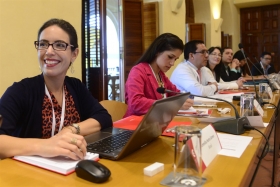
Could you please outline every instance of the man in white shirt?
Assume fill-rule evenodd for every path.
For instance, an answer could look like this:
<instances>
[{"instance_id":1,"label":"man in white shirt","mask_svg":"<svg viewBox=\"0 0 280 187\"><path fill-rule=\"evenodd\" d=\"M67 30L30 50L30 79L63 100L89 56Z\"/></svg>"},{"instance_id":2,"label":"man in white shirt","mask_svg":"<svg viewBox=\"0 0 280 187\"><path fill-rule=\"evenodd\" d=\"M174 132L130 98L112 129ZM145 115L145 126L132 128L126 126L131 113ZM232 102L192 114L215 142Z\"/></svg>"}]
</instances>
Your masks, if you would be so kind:
<instances>
[{"instance_id":1,"label":"man in white shirt","mask_svg":"<svg viewBox=\"0 0 280 187\"><path fill-rule=\"evenodd\" d=\"M192 40L185 44L184 49L184 56L185 60L178 65L173 72L170 79L172 83L176 85L179 90L183 90L189 92L196 95L207 96L214 95L218 90L218 86L216 80L212 77L209 81L202 78L205 66L207 64L208 56L208 51L203 41L199 40Z\"/></svg>"}]
</instances>

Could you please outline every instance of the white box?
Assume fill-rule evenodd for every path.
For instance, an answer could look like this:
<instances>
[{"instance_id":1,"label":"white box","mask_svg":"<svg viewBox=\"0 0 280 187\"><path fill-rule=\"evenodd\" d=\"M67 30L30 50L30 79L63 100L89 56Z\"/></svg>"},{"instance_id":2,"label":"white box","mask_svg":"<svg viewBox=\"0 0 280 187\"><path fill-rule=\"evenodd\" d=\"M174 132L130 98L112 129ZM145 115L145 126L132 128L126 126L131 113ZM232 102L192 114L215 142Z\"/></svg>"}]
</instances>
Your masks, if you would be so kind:
<instances>
[{"instance_id":1,"label":"white box","mask_svg":"<svg viewBox=\"0 0 280 187\"><path fill-rule=\"evenodd\" d=\"M163 170L164 170L164 164L162 163L155 162L155 163L151 165L146 167L145 169L144 167L144 174L148 176L152 176L158 173Z\"/></svg>"}]
</instances>

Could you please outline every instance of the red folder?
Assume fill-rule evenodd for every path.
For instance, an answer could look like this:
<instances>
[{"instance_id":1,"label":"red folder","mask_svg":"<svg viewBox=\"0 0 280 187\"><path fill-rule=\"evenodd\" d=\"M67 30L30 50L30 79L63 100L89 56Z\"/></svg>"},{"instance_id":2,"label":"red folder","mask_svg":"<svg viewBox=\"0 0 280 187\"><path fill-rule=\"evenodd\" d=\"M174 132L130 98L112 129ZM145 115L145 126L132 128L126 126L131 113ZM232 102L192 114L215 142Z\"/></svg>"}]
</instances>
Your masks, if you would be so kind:
<instances>
[{"instance_id":1,"label":"red folder","mask_svg":"<svg viewBox=\"0 0 280 187\"><path fill-rule=\"evenodd\" d=\"M131 130L135 130L137 128L141 121L143 117L144 116L137 116L134 115L127 117L120 120L116 121L113 123L113 127L126 129Z\"/></svg>"},{"instance_id":2,"label":"red folder","mask_svg":"<svg viewBox=\"0 0 280 187\"><path fill-rule=\"evenodd\" d=\"M113 125L113 126L117 128L121 128L131 130L135 130L137 128L141 121L143 117L144 116L136 116L132 115L132 116L127 117L120 120L114 122ZM189 125L192 123L190 122L185 122L171 121L162 134L164 136L169 136L174 137L175 135L172 131L168 132L166 132L166 130L174 127L180 125Z\"/></svg>"}]
</instances>

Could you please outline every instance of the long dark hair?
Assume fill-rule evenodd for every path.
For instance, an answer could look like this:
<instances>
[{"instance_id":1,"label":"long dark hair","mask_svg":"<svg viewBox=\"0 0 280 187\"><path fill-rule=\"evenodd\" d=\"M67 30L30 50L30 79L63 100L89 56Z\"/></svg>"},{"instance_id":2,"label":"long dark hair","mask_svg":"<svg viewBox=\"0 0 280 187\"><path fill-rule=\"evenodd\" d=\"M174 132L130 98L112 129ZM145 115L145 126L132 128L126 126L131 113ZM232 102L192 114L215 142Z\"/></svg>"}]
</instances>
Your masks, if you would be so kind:
<instances>
[{"instance_id":1,"label":"long dark hair","mask_svg":"<svg viewBox=\"0 0 280 187\"><path fill-rule=\"evenodd\" d=\"M220 71L221 67L222 64L220 59L220 63L216 65L214 69L215 75L216 77L215 78L217 82L220 82L221 74L220 76L221 69ZM218 49L222 55L222 49L220 47L216 46L217 47L211 47L208 49L209 53L210 56L212 52L216 49ZM208 59L206 67L210 69L212 71L210 68L209 61Z\"/></svg>"},{"instance_id":2,"label":"long dark hair","mask_svg":"<svg viewBox=\"0 0 280 187\"><path fill-rule=\"evenodd\" d=\"M239 61L244 60L245 60L246 57L247 59L247 55L240 50L236 52L235 52L233 56L233 59L238 59ZM246 63L242 66L240 66L241 72L243 75L244 76L246 76L247 73L249 75L248 71L249 72L247 65L246 64Z\"/></svg>"},{"instance_id":3,"label":"long dark hair","mask_svg":"<svg viewBox=\"0 0 280 187\"><path fill-rule=\"evenodd\" d=\"M136 63L137 64L141 63L142 62L150 63L154 61L158 53L162 53L162 52L175 49L179 49L182 51L183 51L184 45L182 40L177 36L171 33L166 33L162 34L156 38L145 52L139 59Z\"/></svg>"},{"instance_id":4,"label":"long dark hair","mask_svg":"<svg viewBox=\"0 0 280 187\"><path fill-rule=\"evenodd\" d=\"M71 45L71 50L74 51L77 47L78 49L78 43L77 34L75 28L68 22L62 19L58 19L54 18L49 20L42 25L38 32L37 39L38 41L40 37L40 35L42 32L42 31L51 26L56 25L66 32L69 36L70 42L70 44L74 46L73 48Z\"/></svg>"}]
</instances>

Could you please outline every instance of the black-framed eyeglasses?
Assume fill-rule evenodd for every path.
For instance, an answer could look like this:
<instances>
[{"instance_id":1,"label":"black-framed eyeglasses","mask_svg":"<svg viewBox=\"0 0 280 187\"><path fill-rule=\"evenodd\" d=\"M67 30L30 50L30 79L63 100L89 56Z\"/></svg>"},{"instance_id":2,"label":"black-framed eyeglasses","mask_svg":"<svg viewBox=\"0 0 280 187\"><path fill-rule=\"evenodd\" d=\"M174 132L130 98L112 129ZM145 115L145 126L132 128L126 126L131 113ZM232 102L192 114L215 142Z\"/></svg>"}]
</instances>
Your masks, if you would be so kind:
<instances>
[{"instance_id":1,"label":"black-framed eyeglasses","mask_svg":"<svg viewBox=\"0 0 280 187\"><path fill-rule=\"evenodd\" d=\"M50 45L51 45L54 50L59 51L64 51L66 50L68 46L74 47L74 46L65 42L61 41L57 41L51 44L49 42L45 41L35 41L34 44L35 44L35 48L38 50L44 50L48 49Z\"/></svg>"},{"instance_id":2,"label":"black-framed eyeglasses","mask_svg":"<svg viewBox=\"0 0 280 187\"><path fill-rule=\"evenodd\" d=\"M209 51L207 50L203 50L201 51L195 52L197 51L193 52L193 54L200 53L204 55L209 54Z\"/></svg>"},{"instance_id":3,"label":"black-framed eyeglasses","mask_svg":"<svg viewBox=\"0 0 280 187\"><path fill-rule=\"evenodd\" d=\"M263 59L271 61L271 58L265 58Z\"/></svg>"}]
</instances>

